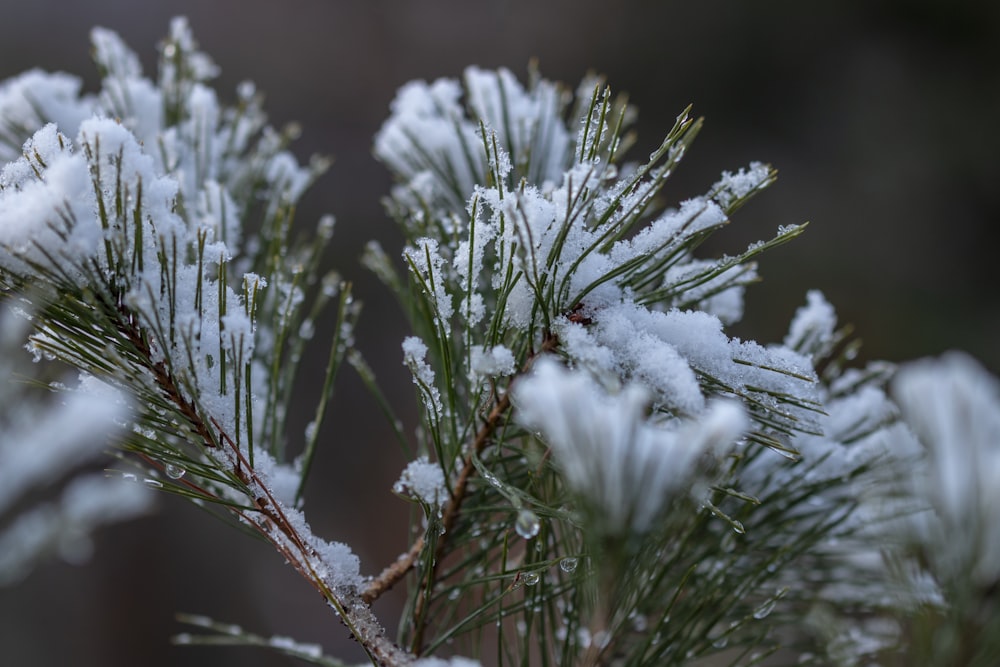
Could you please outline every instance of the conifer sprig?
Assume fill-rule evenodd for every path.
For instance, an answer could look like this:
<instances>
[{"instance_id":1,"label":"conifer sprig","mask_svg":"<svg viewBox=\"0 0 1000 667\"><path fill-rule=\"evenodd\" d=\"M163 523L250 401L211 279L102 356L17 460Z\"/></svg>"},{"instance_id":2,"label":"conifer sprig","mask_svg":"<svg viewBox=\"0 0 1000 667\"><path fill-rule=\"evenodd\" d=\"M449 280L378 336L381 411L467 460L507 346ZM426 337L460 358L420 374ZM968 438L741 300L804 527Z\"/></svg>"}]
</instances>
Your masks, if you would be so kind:
<instances>
[{"instance_id":1,"label":"conifer sprig","mask_svg":"<svg viewBox=\"0 0 1000 667\"><path fill-rule=\"evenodd\" d=\"M530 69L527 86L506 70L467 69L463 79L404 85L375 141L375 152L398 179L386 206L403 231L402 270L373 242L362 260L395 295L412 328L401 347L421 411L415 432L402 424L352 340L359 311L348 282L322 269L334 219L326 216L303 238L294 237L297 202L329 163L319 158L304 167L286 149L299 130L270 128L253 84L240 84L232 107L220 103L209 83L218 69L178 18L161 46L156 80L144 76L137 57L110 30L91 33L102 89L88 96L74 77L33 71L0 84L0 281L5 303L33 327L27 345L37 358L59 359L82 374L76 389L40 378L40 385L68 398L44 411L57 425L76 416L90 394L107 403L86 421L113 420L122 478L136 483L98 492L93 478L68 483L56 502L18 514L48 470L67 477L97 442L31 427L0 408L0 436L35 434L37 449L0 448L0 583L22 575L33 555L60 547L63 531L82 540L93 526L143 510L146 487L172 491L265 540L322 595L374 665L476 667L478 661L437 655L454 649L502 664L605 665L761 664L782 649L794 651L799 664L861 664L895 653L920 664L994 664L998 653L994 593L1000 580L996 501L1000 384L960 354L914 365L852 367L859 343L819 292L810 292L781 343L766 345L729 336L763 252L798 236L806 225L792 225L729 256L702 257L702 243L777 176L773 167L757 162L723 175L702 194L674 202L669 180L703 126L686 108L648 159L630 160L635 109L594 76L573 92ZM317 537L300 510L343 361L359 372L409 460L391 491L411 505L409 547L377 576L367 579L349 546ZM323 311L336 311L322 390L302 438L289 434L289 407L297 398L296 376ZM190 615L181 620L206 632L177 635L175 642L262 645L320 665L341 665L315 647ZM396 641L388 639L371 606L386 590L406 583L407 598Z\"/></svg>"},{"instance_id":2,"label":"conifer sprig","mask_svg":"<svg viewBox=\"0 0 1000 667\"><path fill-rule=\"evenodd\" d=\"M2 285L37 307L31 344L38 354L63 360L87 375L116 386L135 399L121 446L145 483L214 508L265 539L322 594L375 662L406 663L407 657L388 641L368 608L358 604L359 564L347 546L315 537L298 509L337 371L350 346L357 310L347 285L334 275L318 280L322 254L332 235L332 218L324 218L311 238L293 241L292 224L297 199L324 168L321 161L303 169L284 148L289 136L269 129L251 87L242 85L238 107L222 107L206 83L217 69L198 49L184 20L176 20L161 48L159 84L144 79L136 57L112 32L94 31L94 56L106 80L99 96L78 98L57 117L46 117L43 104L22 120L38 122L17 159L4 169L0 182L4 256L0 266ZM285 420L296 371L316 318L332 298L338 298L336 330L332 340L325 387L296 462L286 444ZM61 81L44 81L35 94L44 95ZM255 215L260 221L256 230L248 224Z\"/></svg>"}]
</instances>

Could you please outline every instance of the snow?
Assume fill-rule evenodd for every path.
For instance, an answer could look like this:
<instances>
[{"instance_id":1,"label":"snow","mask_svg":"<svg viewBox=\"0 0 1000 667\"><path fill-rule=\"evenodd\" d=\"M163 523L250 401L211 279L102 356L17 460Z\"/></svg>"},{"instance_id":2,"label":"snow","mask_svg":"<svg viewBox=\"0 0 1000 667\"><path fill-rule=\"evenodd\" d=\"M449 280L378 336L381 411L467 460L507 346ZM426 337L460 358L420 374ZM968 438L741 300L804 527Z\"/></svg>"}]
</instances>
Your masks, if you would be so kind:
<instances>
[{"instance_id":1,"label":"snow","mask_svg":"<svg viewBox=\"0 0 1000 667\"><path fill-rule=\"evenodd\" d=\"M420 658L411 663L413 667L482 667L479 661L463 657L456 656L447 659L434 657L426 657Z\"/></svg>"},{"instance_id":2,"label":"snow","mask_svg":"<svg viewBox=\"0 0 1000 667\"><path fill-rule=\"evenodd\" d=\"M6 396L2 427L4 435L0 442L0 512L9 507L21 496L32 488L50 482L58 472L70 470L77 465L99 455L118 428L118 424L128 413L128 404L121 394L97 382L88 381L80 384L78 388L64 395L64 401L43 409L29 403L20 405L19 409L10 409L15 404L15 395Z\"/></svg>"},{"instance_id":3,"label":"snow","mask_svg":"<svg viewBox=\"0 0 1000 667\"><path fill-rule=\"evenodd\" d=\"M438 508L444 504L448 497L448 491L444 474L439 464L430 462L425 455L407 464L393 489L401 489L429 507Z\"/></svg>"},{"instance_id":4,"label":"snow","mask_svg":"<svg viewBox=\"0 0 1000 667\"><path fill-rule=\"evenodd\" d=\"M411 663L413 667L482 667L479 661L463 657L456 656L447 659L434 657L426 657L420 658Z\"/></svg>"},{"instance_id":5,"label":"snow","mask_svg":"<svg viewBox=\"0 0 1000 667\"><path fill-rule=\"evenodd\" d=\"M537 81L532 90L526 90L509 70L502 68L492 72L474 66L465 70L463 78L468 95L468 103L476 119L482 120L490 132L495 132L498 144L505 149L504 154L508 156L531 156L531 163L525 170L530 181L541 185L547 182L559 182L570 157L571 141L569 132L561 118L561 113L566 103L566 98L555 84L544 80Z\"/></svg>"},{"instance_id":6,"label":"snow","mask_svg":"<svg viewBox=\"0 0 1000 667\"><path fill-rule=\"evenodd\" d=\"M0 245L9 251L0 256L0 268L16 273L32 271L25 266L28 262L53 269L66 269L70 276L80 276L79 260L95 254L104 235L93 215L94 193L86 161L82 155L72 152L70 141L58 133L56 127L50 124L39 130L24 145L24 156L4 168L0 175ZM40 248L44 248L51 258L47 257Z\"/></svg>"},{"instance_id":7,"label":"snow","mask_svg":"<svg viewBox=\"0 0 1000 667\"><path fill-rule=\"evenodd\" d=\"M334 541L325 541L320 538L313 537L312 546L316 549L321 562L328 568L327 572L320 573L325 581L340 589L357 589L364 583L360 573L360 560L346 544ZM304 530L299 529L299 534L313 535L306 525Z\"/></svg>"},{"instance_id":8,"label":"snow","mask_svg":"<svg viewBox=\"0 0 1000 667\"><path fill-rule=\"evenodd\" d=\"M80 97L81 80L77 77L62 73L49 73L34 69L0 83L0 118L4 119L0 126L0 163L5 163L21 156L19 149L26 138L49 123L55 124L69 136L74 136L80 123L95 112L96 106L92 97Z\"/></svg>"},{"instance_id":9,"label":"snow","mask_svg":"<svg viewBox=\"0 0 1000 667\"><path fill-rule=\"evenodd\" d=\"M91 550L90 534L100 526L130 518L148 510L152 501L145 486L106 478L105 474L83 474L78 468L100 458L113 438L121 434L124 423L130 415L130 406L124 395L92 376L83 374L73 387L61 382L51 385L58 393L45 392L18 380L20 362L28 362L19 348L28 329L20 319L30 316L23 311L17 314L4 313L0 320L0 516L6 518L0 530L0 585L10 584L28 573L34 562L51 553L75 563L87 559ZM45 502L37 502L43 493L51 498Z\"/></svg>"},{"instance_id":10,"label":"snow","mask_svg":"<svg viewBox=\"0 0 1000 667\"><path fill-rule=\"evenodd\" d=\"M443 410L439 391L434 383L435 374L426 360L428 350L426 345L419 337L411 336L404 339L402 346L404 358L403 362L411 371L414 383L419 388L425 408L429 413L440 417Z\"/></svg>"},{"instance_id":11,"label":"snow","mask_svg":"<svg viewBox=\"0 0 1000 667\"><path fill-rule=\"evenodd\" d=\"M903 365L892 383L892 391L901 409L903 418L927 450L926 464L912 482L912 493L933 507L934 517L919 517L931 523L926 528L926 547L935 560L939 575L948 578L969 576L982 587L1000 582L1000 382L974 360L963 353L950 352L937 359L926 359Z\"/></svg>"},{"instance_id":12,"label":"snow","mask_svg":"<svg viewBox=\"0 0 1000 667\"><path fill-rule=\"evenodd\" d=\"M445 262L440 252L440 246L436 240L429 238L422 238L417 240L415 246L409 247L404 251L404 255L411 267L422 280L431 297L438 323L442 324L450 320L454 312L453 297L447 291L447 275L445 271Z\"/></svg>"},{"instance_id":13,"label":"snow","mask_svg":"<svg viewBox=\"0 0 1000 667\"><path fill-rule=\"evenodd\" d=\"M71 563L80 563L90 558L93 548L90 536L100 526L133 518L148 511L153 500L149 491L141 485L107 478L102 475L86 475L73 478L57 500L36 505L17 515L13 522L0 530L0 585L11 584L29 573L34 563L47 554L54 553Z\"/></svg>"},{"instance_id":14,"label":"snow","mask_svg":"<svg viewBox=\"0 0 1000 667\"><path fill-rule=\"evenodd\" d=\"M473 345L470 352L471 369L474 374L481 376L497 377L512 375L515 371L515 359L512 351L504 346L500 345L487 349L480 345Z\"/></svg>"},{"instance_id":15,"label":"snow","mask_svg":"<svg viewBox=\"0 0 1000 667\"><path fill-rule=\"evenodd\" d=\"M636 256L647 255L664 255L674 250L683 240L719 227L727 222L724 212L715 202L700 197L686 200L675 210L668 210L655 219L631 239L622 240L617 243L611 254L613 261L617 264L621 264ZM644 191L639 190L622 204L624 209L639 204L632 199L644 196Z\"/></svg>"},{"instance_id":16,"label":"snow","mask_svg":"<svg viewBox=\"0 0 1000 667\"><path fill-rule=\"evenodd\" d=\"M524 426L538 432L553 451L555 460L570 487L601 514L605 530L612 534L648 531L671 498L690 490L700 476L700 464L706 460L714 460L740 437L749 425L743 409L733 401L714 401L698 418L661 423L645 416L650 394L641 386L632 384L615 393L608 393L585 371L568 370L555 360L546 357L539 360L530 374L515 384L512 396L516 410L515 419Z\"/></svg>"},{"instance_id":17,"label":"snow","mask_svg":"<svg viewBox=\"0 0 1000 667\"><path fill-rule=\"evenodd\" d=\"M807 304L797 310L783 343L789 348L800 351L805 354L810 354L817 358L828 351L834 336L836 324L836 316L833 308L825 299L821 292L817 290L810 290L807 294Z\"/></svg>"},{"instance_id":18,"label":"snow","mask_svg":"<svg viewBox=\"0 0 1000 667\"><path fill-rule=\"evenodd\" d=\"M722 177L713 187L714 197L721 207L726 210L755 191L766 186L774 177L774 171L767 165L760 162L752 162L747 169L741 168L737 173L723 172Z\"/></svg>"},{"instance_id":19,"label":"snow","mask_svg":"<svg viewBox=\"0 0 1000 667\"><path fill-rule=\"evenodd\" d=\"M601 345L607 348L614 357L617 370L625 376L640 381L654 392L657 403L681 414L692 415L702 411L705 403L697 378L687 359L681 356L676 346L670 341L658 336L648 320L664 319L668 316L629 305L622 305L615 308L607 308L595 313L594 339Z\"/></svg>"},{"instance_id":20,"label":"snow","mask_svg":"<svg viewBox=\"0 0 1000 667\"><path fill-rule=\"evenodd\" d=\"M421 81L412 82L401 87L391 105L392 114L375 137L374 154L407 180L425 172L432 172L446 187L436 189L428 200L429 204L460 211L485 169L478 129L468 122L461 122L464 112L459 102L462 92L460 85L454 80L443 79L431 84Z\"/></svg>"},{"instance_id":21,"label":"snow","mask_svg":"<svg viewBox=\"0 0 1000 667\"><path fill-rule=\"evenodd\" d=\"M754 264L741 264L723 271L718 275L700 284L689 283L677 297L683 297L684 307L702 311L715 316L725 325L731 325L736 323L743 317L745 289L742 284L755 281L758 277ZM691 281L716 266L715 261L692 259L684 263L671 266L664 274L663 286L677 285Z\"/></svg>"}]
</instances>

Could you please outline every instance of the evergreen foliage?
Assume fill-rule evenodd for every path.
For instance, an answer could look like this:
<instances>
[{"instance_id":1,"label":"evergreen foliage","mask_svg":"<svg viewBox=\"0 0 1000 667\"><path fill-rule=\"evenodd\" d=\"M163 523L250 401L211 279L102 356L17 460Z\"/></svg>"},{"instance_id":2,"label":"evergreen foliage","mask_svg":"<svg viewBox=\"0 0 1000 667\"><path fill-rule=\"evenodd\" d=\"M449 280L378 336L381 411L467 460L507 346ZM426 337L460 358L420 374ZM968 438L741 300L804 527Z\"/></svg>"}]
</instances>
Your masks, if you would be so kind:
<instances>
[{"instance_id":1,"label":"evergreen foliage","mask_svg":"<svg viewBox=\"0 0 1000 667\"><path fill-rule=\"evenodd\" d=\"M821 294L811 291L782 342L767 345L730 337L726 328L742 318L744 289L757 280L757 256L802 234L805 224L785 227L733 256L703 257L699 246L777 176L761 162L725 173L701 195L675 202L665 186L703 125L685 109L649 159L632 158L634 108L592 76L571 91L531 70L526 85L506 70L467 69L462 81L412 82L401 89L375 141L375 153L397 180L386 207L406 238L400 261L372 242L363 261L397 298L411 326L400 350L420 405L420 425L402 428L351 336L360 308L337 273L320 274L334 219L325 217L306 233L297 231L296 203L327 165L321 159L301 166L286 148L296 131L270 128L252 84L241 84L230 107L207 85L217 69L179 18L161 45L156 80L145 77L134 54L109 30L93 30L93 55L104 81L98 94L82 94L74 76L30 71L0 85L0 276L5 302L31 326L28 349L80 372L76 389L40 377L38 383L67 397L47 409L51 419L77 419L79 402L101 402L92 437L54 439L3 413L0 428L0 581L14 580L66 524L78 531L145 510L144 486L173 492L268 541L326 600L375 665L553 665L810 664L996 664L1000 651L995 589L1000 580L995 490L1000 468L1000 393L996 380L961 355L895 369L886 363L854 368L857 344ZM413 457L392 490L415 506L411 548L379 573L342 543L316 536L301 511L303 494L336 378L345 361L357 372ZM104 441L113 443L126 484L62 496L62 513L33 529L18 495L40 483L38 472L91 456ZM337 315L322 393L303 441L292 440L286 422L295 376L318 315L329 308ZM176 643L266 646L319 665L342 665L317 647L187 615L196 632L177 635ZM371 606L390 587L406 584L407 601L396 638L386 635ZM4 340L24 340L5 320Z\"/></svg>"}]
</instances>

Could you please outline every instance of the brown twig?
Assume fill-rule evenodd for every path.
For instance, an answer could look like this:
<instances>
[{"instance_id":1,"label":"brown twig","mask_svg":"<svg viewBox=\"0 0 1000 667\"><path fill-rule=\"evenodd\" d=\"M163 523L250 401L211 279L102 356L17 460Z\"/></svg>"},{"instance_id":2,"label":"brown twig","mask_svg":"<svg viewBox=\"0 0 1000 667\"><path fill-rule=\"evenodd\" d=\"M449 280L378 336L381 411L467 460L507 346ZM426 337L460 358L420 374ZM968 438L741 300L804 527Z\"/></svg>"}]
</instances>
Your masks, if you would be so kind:
<instances>
[{"instance_id":1,"label":"brown twig","mask_svg":"<svg viewBox=\"0 0 1000 667\"><path fill-rule=\"evenodd\" d=\"M463 466L452 489L451 499L444 511L441 521L443 532L437 543L434 558L432 562L431 585L419 592L415 605L413 615L414 633L410 651L420 656L426 625L426 608L429 601L429 592L437 578L440 566L448 550L448 539L458 518L467 490L469 482L476 472L473 458L479 456L492 439L498 426L509 410L511 405L508 391L496 402L472 442L464 459ZM540 355L553 350L558 346L558 338L547 333L539 350L531 353L518 375L523 375L529 371L534 362Z\"/></svg>"},{"instance_id":2,"label":"brown twig","mask_svg":"<svg viewBox=\"0 0 1000 667\"><path fill-rule=\"evenodd\" d=\"M375 578L371 581L361 595L362 600L367 604L371 604L403 578L412 567L423 550L425 543L424 537L420 536L411 547L409 551L399 556L397 560L388 566Z\"/></svg>"},{"instance_id":3,"label":"brown twig","mask_svg":"<svg viewBox=\"0 0 1000 667\"><path fill-rule=\"evenodd\" d=\"M150 345L126 308L119 306L118 311L125 319L119 322L119 331L146 362L156 384L167 399L176 406L206 448L217 449L226 443L233 452L233 462L230 471L253 492L257 513L252 513L243 508L229 507L231 511L256 528L297 571L316 588L337 611L341 621L352 633L374 664L395 667L410 665L413 661L413 656L393 643L375 617L365 596L353 591L334 590L314 568L318 554L307 538L300 534L266 484L262 482L237 445L214 418L203 416L195 402L185 397L175 377L163 362L153 362Z\"/></svg>"}]
</instances>

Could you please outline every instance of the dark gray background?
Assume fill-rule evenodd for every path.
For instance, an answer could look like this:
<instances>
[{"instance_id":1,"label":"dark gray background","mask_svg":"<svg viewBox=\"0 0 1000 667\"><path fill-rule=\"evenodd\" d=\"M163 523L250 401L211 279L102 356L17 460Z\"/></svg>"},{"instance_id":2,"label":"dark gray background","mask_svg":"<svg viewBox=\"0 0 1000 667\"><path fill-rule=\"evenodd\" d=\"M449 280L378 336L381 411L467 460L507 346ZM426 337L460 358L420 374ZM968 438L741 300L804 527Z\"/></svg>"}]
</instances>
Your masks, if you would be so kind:
<instances>
[{"instance_id":1,"label":"dark gray background","mask_svg":"<svg viewBox=\"0 0 1000 667\"><path fill-rule=\"evenodd\" d=\"M0 0L0 79L34 66L83 74L91 91L98 83L89 59L88 29L99 24L120 31L152 72L155 46L172 15L187 14L201 44L223 69L217 87L226 99L239 81L251 77L268 96L267 107L275 124L297 120L305 127L297 152L333 154L334 168L307 197L299 217L310 224L326 210L338 215L334 263L353 281L366 305L358 340L412 425L412 394L399 360L403 325L390 297L355 262L365 240L378 236L393 255L401 242L378 205L390 180L370 155L371 142L397 86L413 78L457 77L465 65L506 66L523 75L528 60L536 56L546 77L575 83L588 68L605 73L615 91L627 91L641 113L639 157L648 152L690 101L707 124L671 187L675 200L702 193L722 171L763 159L780 169L779 183L740 212L709 249L733 252L784 224L812 221L804 237L763 257L763 282L748 293L748 316L734 333L764 341L779 340L807 288L820 288L865 339L864 358L906 359L959 347L975 354L994 372L1000 371L1000 314L993 228L1000 220L996 188L1000 171L1000 2L731 1L667 2L372 0L228 0L215 2ZM17 587L0 591L0 663L20 665L284 665L290 662L256 649L175 648L167 644L176 610L203 613L265 634L280 633L322 643L335 654L351 650L346 633L307 585L270 550L171 498L163 498L157 516L103 532L94 561L83 567L47 564ZM387 492L404 461L349 370L342 378L307 501L308 516L320 535L350 542L372 574L406 548L406 507ZM307 421L323 363L306 366L298 423ZM391 598L379 608L388 622L395 613ZM326 358L317 335L316 358Z\"/></svg>"}]
</instances>

